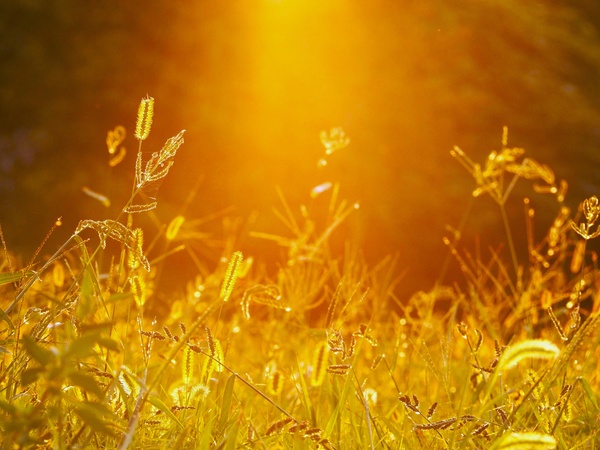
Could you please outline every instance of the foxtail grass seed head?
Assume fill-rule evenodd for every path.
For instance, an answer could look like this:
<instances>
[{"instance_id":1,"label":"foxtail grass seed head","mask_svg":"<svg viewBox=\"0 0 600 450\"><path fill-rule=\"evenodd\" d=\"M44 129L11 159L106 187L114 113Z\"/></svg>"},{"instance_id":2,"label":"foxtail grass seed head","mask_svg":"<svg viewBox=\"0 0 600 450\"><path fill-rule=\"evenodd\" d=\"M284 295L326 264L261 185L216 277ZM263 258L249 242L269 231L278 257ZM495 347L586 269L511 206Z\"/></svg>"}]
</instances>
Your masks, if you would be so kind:
<instances>
[{"instance_id":1,"label":"foxtail grass seed head","mask_svg":"<svg viewBox=\"0 0 600 450\"><path fill-rule=\"evenodd\" d=\"M202 379L206 383L212 374L215 369L219 373L223 371L224 355L220 341L213 335L209 327L205 325L205 330L208 348L207 356L203 370Z\"/></svg>"},{"instance_id":2,"label":"foxtail grass seed head","mask_svg":"<svg viewBox=\"0 0 600 450\"><path fill-rule=\"evenodd\" d=\"M301 423L296 423L296 424L289 427L288 430L291 433L298 433L308 429L308 423L306 422L299 422Z\"/></svg>"},{"instance_id":3,"label":"foxtail grass seed head","mask_svg":"<svg viewBox=\"0 0 600 450\"><path fill-rule=\"evenodd\" d=\"M140 275L136 275L130 278L131 292L137 305L141 307L145 304L147 297L147 288L146 283L144 279L143 273L140 273Z\"/></svg>"},{"instance_id":4,"label":"foxtail grass seed head","mask_svg":"<svg viewBox=\"0 0 600 450\"><path fill-rule=\"evenodd\" d=\"M338 375L346 375L351 368L351 364L337 364L335 365L331 365L327 368L326 372L331 374Z\"/></svg>"},{"instance_id":5,"label":"foxtail grass seed head","mask_svg":"<svg viewBox=\"0 0 600 450\"><path fill-rule=\"evenodd\" d=\"M190 348L186 346L183 351L182 374L182 380L185 385L191 385L194 373L194 368L195 354Z\"/></svg>"},{"instance_id":6,"label":"foxtail grass seed head","mask_svg":"<svg viewBox=\"0 0 600 450\"><path fill-rule=\"evenodd\" d=\"M496 413L499 417L502 424L507 424L508 420L508 416L506 412L504 411L503 407L496 407L495 410Z\"/></svg>"},{"instance_id":7,"label":"foxtail grass seed head","mask_svg":"<svg viewBox=\"0 0 600 450\"><path fill-rule=\"evenodd\" d=\"M350 340L348 346L344 345L344 350L342 353L342 358L343 360L347 360L353 357L356 346L356 338L354 334L350 336Z\"/></svg>"},{"instance_id":8,"label":"foxtail grass seed head","mask_svg":"<svg viewBox=\"0 0 600 450\"><path fill-rule=\"evenodd\" d=\"M521 361L525 359L553 359L557 357L560 351L556 345L549 341L545 340L527 340L511 346L503 352L498 364L498 370L502 370L508 368L516 366Z\"/></svg>"},{"instance_id":9,"label":"foxtail grass seed head","mask_svg":"<svg viewBox=\"0 0 600 450\"><path fill-rule=\"evenodd\" d=\"M425 416L429 419L433 416L437 408L438 404L438 402L434 402L428 410L427 412L427 416Z\"/></svg>"},{"instance_id":10,"label":"foxtail grass seed head","mask_svg":"<svg viewBox=\"0 0 600 450\"><path fill-rule=\"evenodd\" d=\"M119 383L124 393L128 396L132 395L133 387L131 381L128 377L125 372L121 372L118 377L117 380Z\"/></svg>"},{"instance_id":11,"label":"foxtail grass seed head","mask_svg":"<svg viewBox=\"0 0 600 450\"><path fill-rule=\"evenodd\" d=\"M484 423L475 429L471 434L473 436L483 435L485 436L487 435L486 430L490 425L490 424L491 423L488 422Z\"/></svg>"},{"instance_id":12,"label":"foxtail grass seed head","mask_svg":"<svg viewBox=\"0 0 600 450\"><path fill-rule=\"evenodd\" d=\"M494 353L496 358L500 358L504 351L505 347L501 345L499 340L495 339L497 340L494 340Z\"/></svg>"},{"instance_id":13,"label":"foxtail grass seed head","mask_svg":"<svg viewBox=\"0 0 600 450\"><path fill-rule=\"evenodd\" d=\"M277 421L273 423L269 426L265 432L265 436L270 436L276 433L292 422L293 420L290 416L285 418Z\"/></svg>"},{"instance_id":14,"label":"foxtail grass seed head","mask_svg":"<svg viewBox=\"0 0 600 450\"><path fill-rule=\"evenodd\" d=\"M166 326L163 326L163 331L164 331L166 335L169 339L174 341L175 340L175 336L171 333L170 329Z\"/></svg>"},{"instance_id":15,"label":"foxtail grass seed head","mask_svg":"<svg viewBox=\"0 0 600 450\"><path fill-rule=\"evenodd\" d=\"M329 328L327 331L327 340L329 348L333 353L345 353L345 343L342 335L340 331L334 328Z\"/></svg>"},{"instance_id":16,"label":"foxtail grass seed head","mask_svg":"<svg viewBox=\"0 0 600 450\"><path fill-rule=\"evenodd\" d=\"M533 387L533 394L535 398L539 401L539 409L545 409L548 405L548 398L544 394L545 390L545 386L541 381L537 373L533 369L529 369L528 372L529 381Z\"/></svg>"},{"instance_id":17,"label":"foxtail grass seed head","mask_svg":"<svg viewBox=\"0 0 600 450\"><path fill-rule=\"evenodd\" d=\"M150 337L148 338L153 339L161 341L165 341L166 339L160 332L154 331L149 332L147 331L142 331L142 335L145 336Z\"/></svg>"},{"instance_id":18,"label":"foxtail grass seed head","mask_svg":"<svg viewBox=\"0 0 600 450\"><path fill-rule=\"evenodd\" d=\"M149 96L141 100L138 110L135 133L134 135L138 140L142 141L148 138L151 129L154 111L154 99Z\"/></svg>"},{"instance_id":19,"label":"foxtail grass seed head","mask_svg":"<svg viewBox=\"0 0 600 450\"><path fill-rule=\"evenodd\" d=\"M273 370L268 374L267 383L267 392L271 395L275 397L279 397L283 391L284 385L284 381L283 376L281 372L277 370Z\"/></svg>"},{"instance_id":20,"label":"foxtail grass seed head","mask_svg":"<svg viewBox=\"0 0 600 450\"><path fill-rule=\"evenodd\" d=\"M220 297L224 302L228 301L233 291L236 282L239 275L240 266L244 257L240 251L235 251L232 255L229 262L222 285L220 293Z\"/></svg>"},{"instance_id":21,"label":"foxtail grass seed head","mask_svg":"<svg viewBox=\"0 0 600 450\"><path fill-rule=\"evenodd\" d=\"M219 339L215 338L215 352L214 356L215 362L215 370L219 373L223 373L224 354L221 343Z\"/></svg>"},{"instance_id":22,"label":"foxtail grass seed head","mask_svg":"<svg viewBox=\"0 0 600 450\"><path fill-rule=\"evenodd\" d=\"M448 428L454 424L458 419L455 417L450 418L434 422L430 422L423 424L418 424L414 426L414 430L443 430Z\"/></svg>"},{"instance_id":23,"label":"foxtail grass seed head","mask_svg":"<svg viewBox=\"0 0 600 450\"><path fill-rule=\"evenodd\" d=\"M416 407L414 408L418 408L420 404L420 402L418 398L414 393L412 397L414 402L413 405Z\"/></svg>"},{"instance_id":24,"label":"foxtail grass seed head","mask_svg":"<svg viewBox=\"0 0 600 450\"><path fill-rule=\"evenodd\" d=\"M206 334L209 353L210 356L214 357L216 354L216 352L215 339L209 327L205 325L205 330Z\"/></svg>"},{"instance_id":25,"label":"foxtail grass seed head","mask_svg":"<svg viewBox=\"0 0 600 450\"><path fill-rule=\"evenodd\" d=\"M312 371L310 375L310 384L314 387L321 386L325 378L326 371L328 364L329 347L326 341L320 341L316 346L313 354L312 367Z\"/></svg>"},{"instance_id":26,"label":"foxtail grass seed head","mask_svg":"<svg viewBox=\"0 0 600 450\"><path fill-rule=\"evenodd\" d=\"M133 232L131 247L128 251L127 258L127 264L130 269L134 270L140 267L140 259L138 255L143 253L143 240L144 242L143 230L140 228L136 228Z\"/></svg>"},{"instance_id":27,"label":"foxtail grass seed head","mask_svg":"<svg viewBox=\"0 0 600 450\"><path fill-rule=\"evenodd\" d=\"M534 432L512 432L510 433L506 433L493 443L489 450L554 450L557 446L557 440L551 435Z\"/></svg>"},{"instance_id":28,"label":"foxtail grass seed head","mask_svg":"<svg viewBox=\"0 0 600 450\"><path fill-rule=\"evenodd\" d=\"M53 282L54 286L60 288L64 285L65 275L64 268L62 264L58 261L54 264L52 275Z\"/></svg>"}]
</instances>

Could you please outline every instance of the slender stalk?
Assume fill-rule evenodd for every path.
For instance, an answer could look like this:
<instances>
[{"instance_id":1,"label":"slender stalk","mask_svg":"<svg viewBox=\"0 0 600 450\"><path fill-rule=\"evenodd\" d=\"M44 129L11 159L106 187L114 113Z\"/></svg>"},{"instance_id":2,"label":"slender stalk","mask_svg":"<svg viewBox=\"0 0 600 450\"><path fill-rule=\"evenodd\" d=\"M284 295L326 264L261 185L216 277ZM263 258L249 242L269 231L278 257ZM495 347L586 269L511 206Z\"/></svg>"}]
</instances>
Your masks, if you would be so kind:
<instances>
[{"instance_id":1,"label":"slender stalk","mask_svg":"<svg viewBox=\"0 0 600 450\"><path fill-rule=\"evenodd\" d=\"M372 418L368 404L368 402L362 389L356 372L352 368L352 372L354 376L355 380L357 384L357 388L361 398L366 415L367 428L370 446L371 449L374 450L375 449L373 440L373 436L372 432L371 423Z\"/></svg>"},{"instance_id":2,"label":"slender stalk","mask_svg":"<svg viewBox=\"0 0 600 450\"><path fill-rule=\"evenodd\" d=\"M8 308L4 311L7 316L10 314L17 304L31 287L36 280L38 280L38 275L45 271L63 252L71 241L76 235L72 235L48 260L36 274L30 278L28 282L18 294Z\"/></svg>"},{"instance_id":3,"label":"slender stalk","mask_svg":"<svg viewBox=\"0 0 600 450\"><path fill-rule=\"evenodd\" d=\"M500 203L500 209L503 222L507 237L508 244L515 273L518 278L519 269L518 266L518 262L515 249L509 222L504 205Z\"/></svg>"},{"instance_id":4,"label":"slender stalk","mask_svg":"<svg viewBox=\"0 0 600 450\"><path fill-rule=\"evenodd\" d=\"M210 313L214 311L216 304L222 301L216 300L204 311L188 329L186 333L180 339L172 348L166 357L164 361L157 371L151 382L147 386L145 382L146 374L144 376L144 382L140 389L140 394L137 400L135 408L126 430L122 437L118 447L119 450L123 450L127 449L131 442L132 437L140 417L142 409L147 401L150 394L174 357L189 340L192 335L204 322Z\"/></svg>"}]
</instances>

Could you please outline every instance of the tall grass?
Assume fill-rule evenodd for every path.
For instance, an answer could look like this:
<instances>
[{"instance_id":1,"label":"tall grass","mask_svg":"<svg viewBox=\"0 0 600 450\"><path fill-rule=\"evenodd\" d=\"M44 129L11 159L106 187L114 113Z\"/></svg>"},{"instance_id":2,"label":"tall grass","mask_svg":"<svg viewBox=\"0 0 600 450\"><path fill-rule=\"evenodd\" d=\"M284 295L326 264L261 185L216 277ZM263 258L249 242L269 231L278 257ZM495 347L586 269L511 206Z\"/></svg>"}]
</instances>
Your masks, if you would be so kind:
<instances>
[{"instance_id":1,"label":"tall grass","mask_svg":"<svg viewBox=\"0 0 600 450\"><path fill-rule=\"evenodd\" d=\"M475 162L456 146L451 154L475 177L474 196L489 195L498 206L509 255L491 249L488 256L475 256L460 244L460 230L444 242L465 277L400 300L393 292L398 279L393 256L369 268L350 244L340 251L329 245L330 237L359 206L340 199L339 185L327 181L311 191L312 203L323 205L328 214L318 221L306 205L289 205L282 190L275 214L289 230L285 237L256 229L252 236L274 241L288 249L276 272L265 271L258 255L244 255L233 245L226 245L218 261L204 261L188 246L187 237L199 232L192 221L177 215L148 240L135 217L156 207L158 185L168 173L183 142L183 131L167 141L160 150L145 154L154 114L154 99L142 99L134 134L139 143L131 196L115 219L81 221L71 237L51 256L19 269L2 238L4 254L0 260L0 444L2 448L325 448L395 448L509 449L596 448L598 440L598 273L595 254L586 250L585 242L596 237L600 206L596 197L587 198L573 215L564 204L567 183L557 182L550 168L525 155L524 149L509 148L505 129L500 150L491 153L483 165ZM536 241L532 203L524 198L527 259L519 262L512 236L518 221L511 221L504 206L519 179L531 180L538 195L556 196L557 217L542 238ZM160 267L175 249L185 249L200 270L185 289L173 289L164 317L149 316ZM111 167L124 161L124 129L118 126L107 138ZM320 135L325 149L323 161L350 143L342 129Z\"/></svg>"}]
</instances>

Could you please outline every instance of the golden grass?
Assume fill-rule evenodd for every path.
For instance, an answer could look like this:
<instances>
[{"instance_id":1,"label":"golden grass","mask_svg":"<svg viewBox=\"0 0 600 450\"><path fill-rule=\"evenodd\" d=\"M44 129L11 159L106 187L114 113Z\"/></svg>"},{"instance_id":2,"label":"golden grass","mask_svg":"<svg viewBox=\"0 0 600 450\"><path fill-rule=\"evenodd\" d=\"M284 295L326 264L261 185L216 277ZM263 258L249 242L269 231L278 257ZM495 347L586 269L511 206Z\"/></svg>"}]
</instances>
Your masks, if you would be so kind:
<instances>
[{"instance_id":1,"label":"golden grass","mask_svg":"<svg viewBox=\"0 0 600 450\"><path fill-rule=\"evenodd\" d=\"M132 195L116 219L82 220L71 238L48 259L17 268L0 231L4 254L0 260L0 448L321 448L325 449L378 448L518 449L596 448L598 440L599 272L585 242L596 237L600 207L595 196L585 200L574 218L564 203L566 182L557 183L551 169L508 145L505 128L501 147L479 165L456 146L452 153L476 180L474 196L489 195L498 204L509 250L509 265L497 250L475 255L460 245L461 228L445 239L450 255L462 270L465 278L399 300L394 292L398 276L391 256L370 269L350 244L339 254L329 246L329 238L358 206L340 199L339 184L321 184L310 195L312 203L321 202L328 214L322 222L313 218L309 207L290 205L280 189L281 207L273 211L290 232L285 236L254 230L253 237L272 240L287 248L287 254L273 274L262 267L259 255L243 256L229 239L219 261L204 261L187 244L188 236L203 236L194 219L176 216L145 243L143 230L134 226L132 214L156 207L157 182L166 176L184 139L181 131L144 163L140 147L149 139L155 102L148 97L141 101L135 135L139 142ZM518 179L531 180L538 195L550 194L558 200L556 217L547 233L536 242L533 224L536 212L525 198L527 259L517 260L509 221L504 206ZM187 251L199 271L185 289L173 289L165 315L153 317L158 268L169 259L171 241ZM347 147L350 141L340 127L321 134L326 157ZM108 133L107 144L113 163L126 132L118 128Z\"/></svg>"}]
</instances>

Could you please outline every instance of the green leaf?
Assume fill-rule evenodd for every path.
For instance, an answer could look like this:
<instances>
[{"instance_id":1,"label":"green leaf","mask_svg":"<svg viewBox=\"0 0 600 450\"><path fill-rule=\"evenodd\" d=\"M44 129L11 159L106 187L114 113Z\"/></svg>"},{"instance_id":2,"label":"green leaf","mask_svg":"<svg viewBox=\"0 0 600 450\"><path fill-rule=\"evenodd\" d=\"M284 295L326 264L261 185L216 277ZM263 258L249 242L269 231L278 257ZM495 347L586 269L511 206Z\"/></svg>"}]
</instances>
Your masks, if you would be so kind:
<instances>
[{"instance_id":1,"label":"green leaf","mask_svg":"<svg viewBox=\"0 0 600 450\"><path fill-rule=\"evenodd\" d=\"M24 370L21 374L21 385L26 386L35 382L39 379L41 374L45 372L45 368L41 367L37 367L33 368L29 368Z\"/></svg>"},{"instance_id":2,"label":"green leaf","mask_svg":"<svg viewBox=\"0 0 600 450\"><path fill-rule=\"evenodd\" d=\"M75 411L83 420L87 425L91 427L94 431L114 437L117 435L113 428L118 426L114 421L119 420L104 404L95 402L80 402L75 405Z\"/></svg>"},{"instance_id":3,"label":"green leaf","mask_svg":"<svg viewBox=\"0 0 600 450\"><path fill-rule=\"evenodd\" d=\"M342 421L342 417L346 407L346 403L353 385L352 377L344 377L343 386L340 397L336 406L329 419L325 432L325 436L332 436L334 431ZM357 345L355 352L354 361L361 352L363 339Z\"/></svg>"},{"instance_id":4,"label":"green leaf","mask_svg":"<svg viewBox=\"0 0 600 450\"><path fill-rule=\"evenodd\" d=\"M109 296L106 302L107 303L114 303L132 299L134 295L130 292L123 292L121 293L115 293Z\"/></svg>"},{"instance_id":5,"label":"green leaf","mask_svg":"<svg viewBox=\"0 0 600 450\"><path fill-rule=\"evenodd\" d=\"M81 245L81 250L82 254L81 261L83 265L82 276L79 286L79 290L80 296L77 311L78 317L82 319L91 315L95 312L96 306L96 292L101 292L97 289L96 291L97 281L96 275L93 269L94 265L92 261L85 245Z\"/></svg>"},{"instance_id":6,"label":"green leaf","mask_svg":"<svg viewBox=\"0 0 600 450\"><path fill-rule=\"evenodd\" d=\"M220 414L219 423L219 429L224 429L226 423L229 417L229 412L232 398L235 379L235 375L231 375L227 380L224 392L223 397Z\"/></svg>"},{"instance_id":7,"label":"green leaf","mask_svg":"<svg viewBox=\"0 0 600 450\"><path fill-rule=\"evenodd\" d=\"M104 391L93 376L84 373L78 372L70 373L68 377L73 386L78 386L86 391L91 392L99 398L104 398Z\"/></svg>"},{"instance_id":8,"label":"green leaf","mask_svg":"<svg viewBox=\"0 0 600 450\"><path fill-rule=\"evenodd\" d=\"M94 311L93 292L94 294L93 286L92 269L88 266L83 269L84 271L81 282L80 287L80 298L77 312L80 317L86 317L92 314Z\"/></svg>"},{"instance_id":9,"label":"green leaf","mask_svg":"<svg viewBox=\"0 0 600 450\"><path fill-rule=\"evenodd\" d=\"M108 322L97 322L85 324L80 324L82 325L78 328L80 329L82 334L85 334L89 332L98 332L104 330L109 330L113 325L112 323L107 321Z\"/></svg>"},{"instance_id":10,"label":"green leaf","mask_svg":"<svg viewBox=\"0 0 600 450\"><path fill-rule=\"evenodd\" d=\"M119 344L116 340L109 338L100 337L98 340L98 344L103 347L113 351L120 352L121 348Z\"/></svg>"},{"instance_id":11,"label":"green leaf","mask_svg":"<svg viewBox=\"0 0 600 450\"><path fill-rule=\"evenodd\" d=\"M307 417L312 417L311 413L314 409L311 400L301 366L299 361L297 359L297 364L301 389L302 393L301 400L305 409L305 413Z\"/></svg>"},{"instance_id":12,"label":"green leaf","mask_svg":"<svg viewBox=\"0 0 600 450\"><path fill-rule=\"evenodd\" d=\"M26 351L32 358L43 366L44 366L51 362L56 355L52 352L37 344L35 340L29 336L23 336L23 343Z\"/></svg>"},{"instance_id":13,"label":"green leaf","mask_svg":"<svg viewBox=\"0 0 600 450\"><path fill-rule=\"evenodd\" d=\"M13 405L5 401L1 400L0 401L0 410L2 410L10 414L15 414L17 410L17 408Z\"/></svg>"},{"instance_id":14,"label":"green leaf","mask_svg":"<svg viewBox=\"0 0 600 450\"><path fill-rule=\"evenodd\" d=\"M211 444L213 443L213 433L214 429L213 428L215 416L211 414L208 418L203 427L200 435L197 441L197 448L211 448Z\"/></svg>"},{"instance_id":15,"label":"green leaf","mask_svg":"<svg viewBox=\"0 0 600 450\"><path fill-rule=\"evenodd\" d=\"M154 406L165 414L182 429L184 428L183 424L179 420L168 407L159 397L152 395L148 397L148 402Z\"/></svg>"},{"instance_id":16,"label":"green leaf","mask_svg":"<svg viewBox=\"0 0 600 450\"><path fill-rule=\"evenodd\" d=\"M403 442L404 438L401 432L396 426L397 425L394 421L382 416L377 419L381 420L393 435L398 442Z\"/></svg>"},{"instance_id":17,"label":"green leaf","mask_svg":"<svg viewBox=\"0 0 600 450\"><path fill-rule=\"evenodd\" d=\"M225 442L223 446L224 450L234 450L238 448L237 443L237 439L239 431L239 423L237 420L232 427L225 431Z\"/></svg>"},{"instance_id":18,"label":"green leaf","mask_svg":"<svg viewBox=\"0 0 600 450\"><path fill-rule=\"evenodd\" d=\"M578 380L582 386L589 400L593 406L596 412L600 409L597 402L597 395L586 379L582 377L578 377Z\"/></svg>"},{"instance_id":19,"label":"green leaf","mask_svg":"<svg viewBox=\"0 0 600 450\"><path fill-rule=\"evenodd\" d=\"M93 354L93 348L96 343L98 343L100 336L98 332L92 332L90 333L86 333L76 339L68 345L63 355L63 357L65 360L72 357L77 358L83 358L89 356Z\"/></svg>"},{"instance_id":20,"label":"green leaf","mask_svg":"<svg viewBox=\"0 0 600 450\"><path fill-rule=\"evenodd\" d=\"M16 272L10 273L0 273L0 286L18 281L20 281L22 278L34 276L36 272L30 271L25 272L22 270Z\"/></svg>"},{"instance_id":21,"label":"green leaf","mask_svg":"<svg viewBox=\"0 0 600 450\"><path fill-rule=\"evenodd\" d=\"M0 308L0 318L6 322L9 326L11 330L13 330L15 329L14 325L8 316L2 308Z\"/></svg>"}]
</instances>

